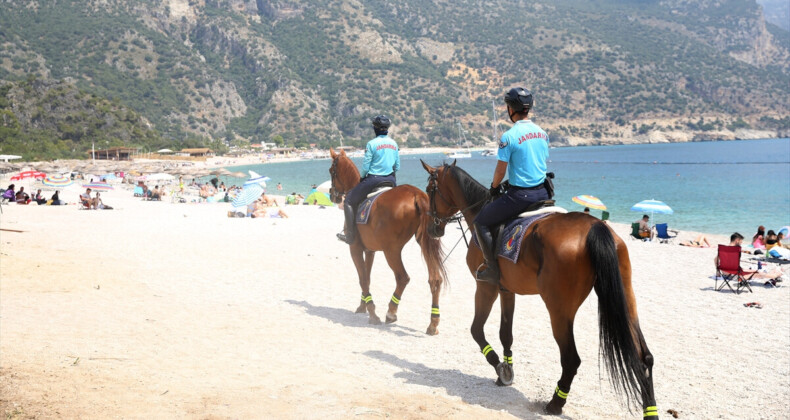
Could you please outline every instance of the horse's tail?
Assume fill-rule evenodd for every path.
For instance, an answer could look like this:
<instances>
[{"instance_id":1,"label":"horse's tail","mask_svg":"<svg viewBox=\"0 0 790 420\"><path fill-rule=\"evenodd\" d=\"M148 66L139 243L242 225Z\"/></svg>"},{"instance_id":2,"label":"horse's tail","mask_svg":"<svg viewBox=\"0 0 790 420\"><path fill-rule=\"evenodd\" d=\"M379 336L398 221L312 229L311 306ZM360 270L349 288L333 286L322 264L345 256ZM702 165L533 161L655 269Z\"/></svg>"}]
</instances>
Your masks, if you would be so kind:
<instances>
[{"instance_id":1,"label":"horse's tail","mask_svg":"<svg viewBox=\"0 0 790 420\"><path fill-rule=\"evenodd\" d=\"M619 267L619 261L614 239L609 229L604 223L599 221L593 224L586 238L586 243L594 273L594 289L598 297L599 327L600 344L599 355L603 357L613 385L617 391L624 393L627 404L637 401L644 379L644 369L638 353L632 332L634 323L629 314L621 273Z\"/></svg>"},{"instance_id":2,"label":"horse's tail","mask_svg":"<svg viewBox=\"0 0 790 420\"><path fill-rule=\"evenodd\" d=\"M430 206L427 196L423 194L415 196L415 204L420 221L416 235L417 240L421 247L423 257L428 269L429 275L429 279L432 288L439 287L448 282L444 263L445 255L440 238L432 238L428 231L428 227L431 222L431 218L428 214L428 210Z\"/></svg>"}]
</instances>

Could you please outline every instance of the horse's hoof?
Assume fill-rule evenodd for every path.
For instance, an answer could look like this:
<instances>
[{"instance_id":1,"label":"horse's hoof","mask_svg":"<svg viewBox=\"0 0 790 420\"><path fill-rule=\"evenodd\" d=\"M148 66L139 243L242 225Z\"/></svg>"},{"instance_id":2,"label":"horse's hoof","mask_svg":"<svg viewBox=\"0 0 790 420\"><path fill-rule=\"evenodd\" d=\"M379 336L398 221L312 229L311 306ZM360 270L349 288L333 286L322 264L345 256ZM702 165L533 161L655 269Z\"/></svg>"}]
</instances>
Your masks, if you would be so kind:
<instances>
[{"instance_id":1,"label":"horse's hoof","mask_svg":"<svg viewBox=\"0 0 790 420\"><path fill-rule=\"evenodd\" d=\"M438 335L439 333L438 328L431 326L429 326L426 331L426 334L431 336Z\"/></svg>"},{"instance_id":2,"label":"horse's hoof","mask_svg":"<svg viewBox=\"0 0 790 420\"><path fill-rule=\"evenodd\" d=\"M501 362L496 368L498 378L496 383L500 386L508 386L512 385L514 377L513 369L511 365L505 362Z\"/></svg>"},{"instance_id":3,"label":"horse's hoof","mask_svg":"<svg viewBox=\"0 0 790 420\"><path fill-rule=\"evenodd\" d=\"M554 401L552 401L546 405L544 409L544 413L551 415L561 415L562 413L562 407L554 404Z\"/></svg>"},{"instance_id":4,"label":"horse's hoof","mask_svg":"<svg viewBox=\"0 0 790 420\"><path fill-rule=\"evenodd\" d=\"M397 315L389 316L391 315L386 315L385 320L386 323L388 324L393 323L397 321Z\"/></svg>"},{"instance_id":5,"label":"horse's hoof","mask_svg":"<svg viewBox=\"0 0 790 420\"><path fill-rule=\"evenodd\" d=\"M380 325L381 323L381 322L380 318L376 317L371 317L369 320L369 324L374 325Z\"/></svg>"}]
</instances>

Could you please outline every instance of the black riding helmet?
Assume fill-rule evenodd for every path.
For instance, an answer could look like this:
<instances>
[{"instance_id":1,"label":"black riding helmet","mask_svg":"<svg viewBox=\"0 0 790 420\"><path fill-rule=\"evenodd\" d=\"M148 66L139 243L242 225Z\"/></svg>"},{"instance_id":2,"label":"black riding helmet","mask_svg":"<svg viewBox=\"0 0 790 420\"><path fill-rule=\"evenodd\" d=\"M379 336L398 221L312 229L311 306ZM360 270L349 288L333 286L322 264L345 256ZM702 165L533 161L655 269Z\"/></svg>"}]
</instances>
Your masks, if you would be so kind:
<instances>
[{"instance_id":1,"label":"black riding helmet","mask_svg":"<svg viewBox=\"0 0 790 420\"><path fill-rule=\"evenodd\" d=\"M505 103L510 106L511 110L515 113L529 112L532 106L534 101L532 93L528 90L522 87L516 87L511 89L505 94L504 99ZM512 122L512 113L510 116Z\"/></svg>"},{"instance_id":2,"label":"black riding helmet","mask_svg":"<svg viewBox=\"0 0 790 420\"><path fill-rule=\"evenodd\" d=\"M376 132L382 131L386 132L391 125L391 121L387 116L383 115L378 115L372 119L372 123L373 127Z\"/></svg>"}]
</instances>

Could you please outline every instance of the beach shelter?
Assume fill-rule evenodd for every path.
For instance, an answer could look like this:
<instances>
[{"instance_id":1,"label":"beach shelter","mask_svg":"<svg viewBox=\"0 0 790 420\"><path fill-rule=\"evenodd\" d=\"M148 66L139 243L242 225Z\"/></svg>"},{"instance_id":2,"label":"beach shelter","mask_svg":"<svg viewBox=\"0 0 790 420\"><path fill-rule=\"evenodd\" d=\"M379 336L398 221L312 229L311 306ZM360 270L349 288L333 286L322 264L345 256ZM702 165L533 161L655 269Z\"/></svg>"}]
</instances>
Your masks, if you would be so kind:
<instances>
[{"instance_id":1,"label":"beach shelter","mask_svg":"<svg viewBox=\"0 0 790 420\"><path fill-rule=\"evenodd\" d=\"M156 173L149 175L146 176L146 180L149 181L171 181L175 179L176 178L172 175L165 173L159 172L161 173Z\"/></svg>"},{"instance_id":2,"label":"beach shelter","mask_svg":"<svg viewBox=\"0 0 790 420\"><path fill-rule=\"evenodd\" d=\"M326 181L319 185L316 189L318 192L322 192L328 194L330 193L330 188L332 187L332 183L331 179Z\"/></svg>"},{"instance_id":3,"label":"beach shelter","mask_svg":"<svg viewBox=\"0 0 790 420\"><path fill-rule=\"evenodd\" d=\"M69 176L63 175L47 175L42 182L44 186L56 188L64 188L69 186L73 184L73 182Z\"/></svg>"},{"instance_id":4,"label":"beach shelter","mask_svg":"<svg viewBox=\"0 0 790 420\"><path fill-rule=\"evenodd\" d=\"M328 206L333 206L334 204L330 199L329 195L327 193L316 191L309 195L305 200L305 203L310 204Z\"/></svg>"},{"instance_id":5,"label":"beach shelter","mask_svg":"<svg viewBox=\"0 0 790 420\"><path fill-rule=\"evenodd\" d=\"M601 200L596 197L589 195L580 195L572 198L572 201L583 206L588 207L592 209L603 210L607 210L607 208L601 201Z\"/></svg>"}]
</instances>

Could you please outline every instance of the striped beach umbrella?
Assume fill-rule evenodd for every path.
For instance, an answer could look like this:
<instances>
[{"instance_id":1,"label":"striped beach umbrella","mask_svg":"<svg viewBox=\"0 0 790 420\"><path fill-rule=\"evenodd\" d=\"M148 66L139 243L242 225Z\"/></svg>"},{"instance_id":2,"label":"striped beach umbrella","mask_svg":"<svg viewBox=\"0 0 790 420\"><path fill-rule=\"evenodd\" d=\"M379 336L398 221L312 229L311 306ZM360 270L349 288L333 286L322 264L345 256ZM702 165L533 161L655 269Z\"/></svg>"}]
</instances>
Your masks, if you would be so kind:
<instances>
[{"instance_id":1,"label":"striped beach umbrella","mask_svg":"<svg viewBox=\"0 0 790 420\"><path fill-rule=\"evenodd\" d=\"M607 207L596 197L589 195L580 195L572 198L572 200L576 203L592 209L603 210L607 210Z\"/></svg>"},{"instance_id":2,"label":"striped beach umbrella","mask_svg":"<svg viewBox=\"0 0 790 420\"><path fill-rule=\"evenodd\" d=\"M645 213L650 212L650 213L667 214L673 214L673 210L666 204L660 201L656 200L645 200L638 203L631 207L631 210Z\"/></svg>"},{"instance_id":3,"label":"striped beach umbrella","mask_svg":"<svg viewBox=\"0 0 790 420\"><path fill-rule=\"evenodd\" d=\"M258 184L250 184L252 185L245 186L239 194L233 199L232 203L232 207L237 208L245 207L254 202L264 193L263 187Z\"/></svg>"},{"instance_id":4,"label":"striped beach umbrella","mask_svg":"<svg viewBox=\"0 0 790 420\"><path fill-rule=\"evenodd\" d=\"M67 187L73 184L73 182L69 176L63 175L51 175L46 176L42 182L45 186L57 188L62 188Z\"/></svg>"},{"instance_id":5,"label":"striped beach umbrella","mask_svg":"<svg viewBox=\"0 0 790 420\"><path fill-rule=\"evenodd\" d=\"M95 191L107 191L114 190L114 189L110 184L98 182L94 182L92 183L85 184L84 183L83 188L90 188Z\"/></svg>"}]
</instances>

